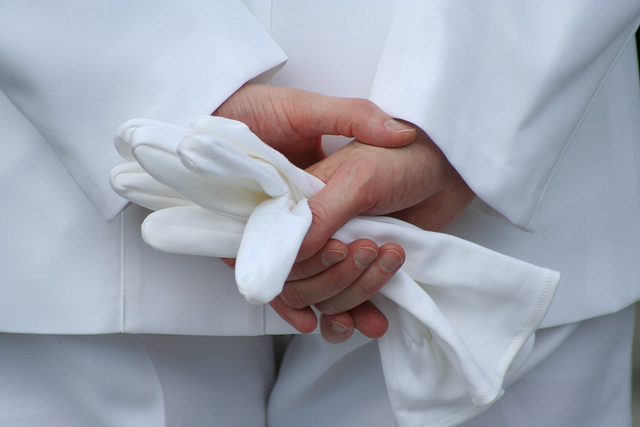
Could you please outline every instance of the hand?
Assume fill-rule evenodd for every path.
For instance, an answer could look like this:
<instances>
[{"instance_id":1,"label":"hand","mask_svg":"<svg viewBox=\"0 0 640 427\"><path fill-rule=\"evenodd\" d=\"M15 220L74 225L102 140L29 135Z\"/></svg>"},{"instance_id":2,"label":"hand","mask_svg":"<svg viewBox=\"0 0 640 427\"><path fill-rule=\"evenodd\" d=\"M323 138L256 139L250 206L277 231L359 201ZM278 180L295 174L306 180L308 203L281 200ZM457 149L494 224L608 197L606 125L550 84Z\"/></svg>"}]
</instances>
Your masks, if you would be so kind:
<instances>
[{"instance_id":1,"label":"hand","mask_svg":"<svg viewBox=\"0 0 640 427\"><path fill-rule=\"evenodd\" d=\"M410 143L416 138L416 127L392 118L371 102L363 99L331 97L298 89L256 84L247 84L237 91L212 114L243 122L266 143L282 153L294 164L303 169L325 158L321 145L321 135L341 135L347 137L352 137L371 145L389 147L399 147Z\"/></svg>"},{"instance_id":2,"label":"hand","mask_svg":"<svg viewBox=\"0 0 640 427\"><path fill-rule=\"evenodd\" d=\"M324 160L306 169L328 184L308 201L313 215L313 222L300 250L299 259L305 259L316 253L335 232L350 219L360 214L375 215L389 214L431 231L442 231L463 212L475 196L471 190L435 144L423 131L418 130L418 137L414 143L400 148L388 149L373 146L354 141Z\"/></svg>"},{"instance_id":3,"label":"hand","mask_svg":"<svg viewBox=\"0 0 640 427\"><path fill-rule=\"evenodd\" d=\"M384 315L372 304L367 300L389 281L405 261L405 253L398 244L389 243L379 247L371 240L365 239L358 240L347 245L331 238L326 245L313 257L295 264L281 294L271 302L271 306L286 320L293 325L301 327L301 332L312 332L316 326L316 316L309 306L314 305L322 312L320 327L323 337L328 341L334 343L342 342L349 338L355 328L367 337L378 338L386 332L388 323Z\"/></svg>"},{"instance_id":4,"label":"hand","mask_svg":"<svg viewBox=\"0 0 640 427\"><path fill-rule=\"evenodd\" d=\"M296 165L303 168L317 162L325 157L321 147L322 134L334 134L357 138L370 144L394 147L406 145L416 137L415 127L393 119L369 101L360 99L334 98L295 89L249 84L240 89L213 113L216 115L242 121L265 142L283 153ZM277 298L270 303L277 313L301 332L310 332L316 328L317 319L309 305L320 301L318 297L330 298L324 305L333 307L332 315L323 315L321 322L321 332L329 342L342 342L350 336L354 327L370 337L379 337L387 330L386 318L367 299L388 281L404 260L404 253L398 245L386 245L379 249L372 241L359 241L348 246L339 241L329 241L325 248L320 248L315 256L295 265L282 297ZM356 261L355 254L362 253L357 249L374 250L379 259L371 259L369 265L364 266ZM314 295L305 296L305 289L326 288L326 282L335 283L328 293L314 291ZM397 268L387 271L379 266L391 256L396 259ZM366 296L358 306L352 302L357 294ZM334 256L337 252L345 254L342 261ZM335 311L341 306L348 307L348 312ZM294 296L286 289L299 289ZM290 283L297 283L299 287L292 287ZM285 301L291 302L294 306L288 305Z\"/></svg>"},{"instance_id":5,"label":"hand","mask_svg":"<svg viewBox=\"0 0 640 427\"><path fill-rule=\"evenodd\" d=\"M429 230L439 231L455 220L475 197L473 193L437 147L424 132L420 132L418 139L412 144L401 148L389 149L371 146L354 141L317 164L306 169L328 184L309 201L313 216L313 223L303 242L299 257L303 260L296 265L303 265L317 257L317 248L348 220L360 214L391 214ZM383 274L387 269L381 268L384 257L390 258L395 256L398 261L396 271L404 261L404 253L400 247L392 244L382 246L377 262L352 283L350 287L333 297L326 294L326 284L319 275L305 281L290 281L279 298L285 301L289 316L304 314L302 307L306 304L314 304L324 316L321 323L323 336L330 342L340 342L349 337L338 334L336 327L343 325L347 336L352 330L352 324L367 336L377 337L386 331L386 324L380 323L367 300L393 276ZM357 253L351 247L349 253Z\"/></svg>"},{"instance_id":6,"label":"hand","mask_svg":"<svg viewBox=\"0 0 640 427\"><path fill-rule=\"evenodd\" d=\"M368 299L389 281L405 260L404 250L398 245L390 243L378 248L374 241L366 239L358 240L349 245L331 238L320 251L312 257L294 265L282 293L268 304L286 321L302 333L311 333L317 328L317 318L310 306L316 302L326 300L321 306L325 312L321 314L320 327L322 335L329 343L340 343L346 341L356 329L369 338L380 338L388 328L388 319ZM229 267L234 268L236 259L222 259ZM349 303L355 298L359 298L360 304ZM348 304L349 309L339 308L343 304Z\"/></svg>"}]
</instances>

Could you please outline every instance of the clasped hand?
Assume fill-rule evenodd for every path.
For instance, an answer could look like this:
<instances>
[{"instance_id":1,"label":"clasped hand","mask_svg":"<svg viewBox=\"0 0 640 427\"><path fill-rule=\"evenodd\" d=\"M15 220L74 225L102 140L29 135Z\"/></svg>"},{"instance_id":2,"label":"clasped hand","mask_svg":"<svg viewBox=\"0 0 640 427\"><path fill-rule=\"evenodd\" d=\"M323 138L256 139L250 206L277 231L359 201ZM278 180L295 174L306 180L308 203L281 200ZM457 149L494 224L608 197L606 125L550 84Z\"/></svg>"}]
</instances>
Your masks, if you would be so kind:
<instances>
[{"instance_id":1,"label":"clasped hand","mask_svg":"<svg viewBox=\"0 0 640 427\"><path fill-rule=\"evenodd\" d=\"M324 181L327 185L309 200L313 220L282 293L269 304L286 321L302 333L309 333L317 327L317 319L311 305L321 312L320 328L323 336L329 342L339 343L349 338L355 328L368 337L377 338L385 333L388 325L385 316L367 300L389 281L405 260L404 250L393 242L378 247L372 240L362 239L347 243L330 238L338 229L357 215L393 215L429 230L440 231L450 223L467 207L474 195L442 153L424 132L412 125L393 119L372 103L363 99L335 98L301 90L264 85L248 84L241 88L216 110L215 115L242 121L266 143L284 154L293 163ZM327 158L321 147L321 136L331 134L356 139ZM226 260L231 266L234 260Z\"/></svg>"}]
</instances>

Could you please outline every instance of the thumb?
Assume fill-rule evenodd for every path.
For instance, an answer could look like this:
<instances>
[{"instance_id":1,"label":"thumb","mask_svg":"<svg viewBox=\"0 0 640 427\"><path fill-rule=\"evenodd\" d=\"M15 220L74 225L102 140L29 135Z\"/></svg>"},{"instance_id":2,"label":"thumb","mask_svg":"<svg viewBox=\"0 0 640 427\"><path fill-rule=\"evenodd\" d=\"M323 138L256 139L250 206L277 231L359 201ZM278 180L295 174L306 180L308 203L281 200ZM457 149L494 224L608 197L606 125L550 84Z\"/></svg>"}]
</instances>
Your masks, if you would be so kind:
<instances>
[{"instance_id":1,"label":"thumb","mask_svg":"<svg viewBox=\"0 0 640 427\"><path fill-rule=\"evenodd\" d=\"M353 162L338 168L324 187L307 201L312 214L312 221L298 253L297 261L305 260L317 253L338 230L351 219L365 211L370 204L370 200L367 199L367 192L357 191L358 186L361 181L358 177L362 175L362 169L366 167L357 162Z\"/></svg>"},{"instance_id":2,"label":"thumb","mask_svg":"<svg viewBox=\"0 0 640 427\"><path fill-rule=\"evenodd\" d=\"M345 98L322 96L320 102L312 103L313 115L313 121L312 128L319 130L323 134L332 134L353 137L366 144L390 148L404 146L414 141L417 135L416 127L411 124L391 117L371 101L357 98Z\"/></svg>"},{"instance_id":3,"label":"thumb","mask_svg":"<svg viewBox=\"0 0 640 427\"><path fill-rule=\"evenodd\" d=\"M400 147L411 143L417 136L417 131L414 125L391 117L371 101L359 98L334 97L299 89L264 85L253 85L254 89L267 91L270 95L271 102L283 108L290 125L296 130L298 134L307 138L314 138L324 135L339 135L357 139L366 144L384 147Z\"/></svg>"}]
</instances>

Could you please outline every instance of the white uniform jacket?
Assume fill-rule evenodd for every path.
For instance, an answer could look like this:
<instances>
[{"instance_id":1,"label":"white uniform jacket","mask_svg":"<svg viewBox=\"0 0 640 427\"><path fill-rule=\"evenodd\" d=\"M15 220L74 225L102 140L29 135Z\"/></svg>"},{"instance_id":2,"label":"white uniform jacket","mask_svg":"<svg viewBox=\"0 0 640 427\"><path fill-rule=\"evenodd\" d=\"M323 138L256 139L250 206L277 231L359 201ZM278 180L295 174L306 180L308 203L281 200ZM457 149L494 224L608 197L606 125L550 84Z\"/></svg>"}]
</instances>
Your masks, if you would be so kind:
<instances>
[{"instance_id":1,"label":"white uniform jacket","mask_svg":"<svg viewBox=\"0 0 640 427\"><path fill-rule=\"evenodd\" d=\"M640 18L640 2L632 1L480 2L434 1L244 1L212 0L162 4L155 2L78 2L56 3L4 2L0 7L0 133L4 152L0 159L2 210L0 217L0 331L44 333L144 332L228 335L292 332L268 307L248 305L236 291L232 274L218 260L156 253L142 243L139 226L147 212L120 199L108 186L109 170L121 161L111 143L117 125L133 117L155 118L186 126L195 116L212 112L241 85L252 79L267 81L289 56L289 63L272 79L274 84L290 85L341 96L368 96L389 113L417 124L434 139L479 198L449 232L515 257L560 271L564 276L544 326L557 325L619 310L640 298L640 142L640 96L633 34Z\"/></svg>"}]
</instances>

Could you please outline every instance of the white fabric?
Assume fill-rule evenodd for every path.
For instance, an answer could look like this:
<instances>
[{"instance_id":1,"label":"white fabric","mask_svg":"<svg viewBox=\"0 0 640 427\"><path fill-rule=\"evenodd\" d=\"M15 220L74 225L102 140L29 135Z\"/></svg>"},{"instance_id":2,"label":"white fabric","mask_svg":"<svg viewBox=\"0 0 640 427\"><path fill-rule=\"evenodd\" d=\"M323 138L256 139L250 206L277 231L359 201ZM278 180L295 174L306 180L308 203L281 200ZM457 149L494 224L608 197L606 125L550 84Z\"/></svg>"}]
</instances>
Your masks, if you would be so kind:
<instances>
[{"instance_id":1,"label":"white fabric","mask_svg":"<svg viewBox=\"0 0 640 427\"><path fill-rule=\"evenodd\" d=\"M515 383L507 384L505 395L485 412L461 424L468 427L631 427L629 398L631 381L630 356L633 331L633 306L623 311L573 324L537 330L535 347L528 360L514 376ZM294 337L287 348L275 386L270 395L268 411L268 426L273 427L299 427L350 426L389 427L395 425L390 401L378 392L384 385L384 376L375 343L357 336L340 346L330 345L317 336L300 335Z\"/></svg>"},{"instance_id":2,"label":"white fabric","mask_svg":"<svg viewBox=\"0 0 640 427\"><path fill-rule=\"evenodd\" d=\"M584 319L585 312L597 316L619 311L640 298L640 287L637 280L640 275L640 265L637 261L640 250L640 226L635 226L640 220L640 175L637 171L640 160L640 95L636 49L632 43L626 49L596 96L558 166L541 202L534 232L529 232L510 226L504 221L476 206L464 213L447 232L526 261L561 271L562 281L548 315L541 326L545 327L575 322Z\"/></svg>"},{"instance_id":3,"label":"white fabric","mask_svg":"<svg viewBox=\"0 0 640 427\"><path fill-rule=\"evenodd\" d=\"M276 376L272 337L206 337L151 335L108 335L86 336L20 334L0 334L0 427L78 427L99 426L112 427L265 426L266 402Z\"/></svg>"},{"instance_id":4,"label":"white fabric","mask_svg":"<svg viewBox=\"0 0 640 427\"><path fill-rule=\"evenodd\" d=\"M444 234L432 233L390 218L354 218L334 236L346 242L366 236L378 242L393 241L402 245L408 255L406 264L379 293L374 300L390 320L390 330L378 341L388 388L400 425L428 425L446 420L459 422L477 414L501 396L504 378L521 351L526 355L531 348L533 335L549 307L559 279L559 273L527 264ZM311 221L311 213L305 200L324 186L322 182L294 166L283 156L263 143L242 123L218 117L204 116L196 120L190 129L139 119L122 124L115 143L125 159L135 159L124 167L113 169L112 184L120 194L157 212L150 215L141 228L147 243L163 251L222 257L236 257L236 279L240 292L251 302L265 304L279 294ZM152 183L145 171L159 182ZM253 201L254 209L246 211Z\"/></svg>"},{"instance_id":5,"label":"white fabric","mask_svg":"<svg viewBox=\"0 0 640 427\"><path fill-rule=\"evenodd\" d=\"M46 2L35 5L30 2L5 2L0 7L0 88L45 138L88 199L110 220L121 210L126 202L110 191L106 178L118 159L107 139L124 120L141 115L172 121L186 126L199 114L210 113L245 82L263 74L264 79L287 59L284 54L239 1L213 0L204 2L158 3L154 1L120 2L103 1L62 5Z\"/></svg>"},{"instance_id":6,"label":"white fabric","mask_svg":"<svg viewBox=\"0 0 640 427\"><path fill-rule=\"evenodd\" d=\"M279 427L354 425L389 427L394 425L393 413L384 388L384 380L376 343L356 335L342 346L329 345L318 336L296 336L288 346L275 385L271 337L232 338L155 336L151 335L63 336L0 334L0 397L0 427L10 427L107 425L112 426L135 426L233 425L264 426L264 401L268 398L268 426ZM633 309L573 325L539 331L536 335L536 346L524 368L527 372L517 383L508 386L506 394L486 412L464 424L470 427L512 427L556 425L578 427L595 425L599 427L629 426L629 347L633 326Z\"/></svg>"},{"instance_id":7,"label":"white fabric","mask_svg":"<svg viewBox=\"0 0 640 427\"><path fill-rule=\"evenodd\" d=\"M634 324L634 307L630 306L619 312L573 324L539 330L536 336L537 343L528 360L522 367L523 372L514 374L518 381L508 385L506 394L499 402L484 413L462 425L466 427L525 427L548 426L577 427L631 427L631 352Z\"/></svg>"},{"instance_id":8,"label":"white fabric","mask_svg":"<svg viewBox=\"0 0 640 427\"><path fill-rule=\"evenodd\" d=\"M112 144L114 131L123 120L139 115L175 121L186 126L199 114L208 114L250 78L267 79L287 58L240 1L219 0L172 3L141 1L134 4L99 0L90 3L76 2L65 5L31 2L1 2L0 13L0 136L5 153L0 158L0 194L4 205L0 217L0 263L3 273L0 279L0 330L19 333L97 334L123 332L223 335L253 335L295 331L267 307L249 305L238 293L227 267L217 260L157 253L144 244L138 230L147 210L132 205L108 222L128 202L113 192L108 182L109 171L121 161Z\"/></svg>"},{"instance_id":9,"label":"white fabric","mask_svg":"<svg viewBox=\"0 0 640 427\"><path fill-rule=\"evenodd\" d=\"M518 226L532 229L535 214L558 164L596 95L634 34L640 20L640 2L633 0L599 2L591 0L562 0L544 4L536 1L512 2L501 0L474 2L405 0L401 1L383 53L371 93L371 99L392 115L408 120L425 129L480 199Z\"/></svg>"},{"instance_id":10,"label":"white fabric","mask_svg":"<svg viewBox=\"0 0 640 427\"><path fill-rule=\"evenodd\" d=\"M140 234L140 226L148 210L131 204L115 221L108 223L79 189L43 138L9 101L0 94L0 137L5 151L0 158L0 194L3 202L0 218L0 263L3 273L0 277L0 330L15 333L64 334L148 333L215 335L260 335L266 333L290 333L295 331L268 307L248 304L238 292L230 269L218 260L158 253L144 243ZM113 134L108 143L113 147Z\"/></svg>"}]
</instances>

